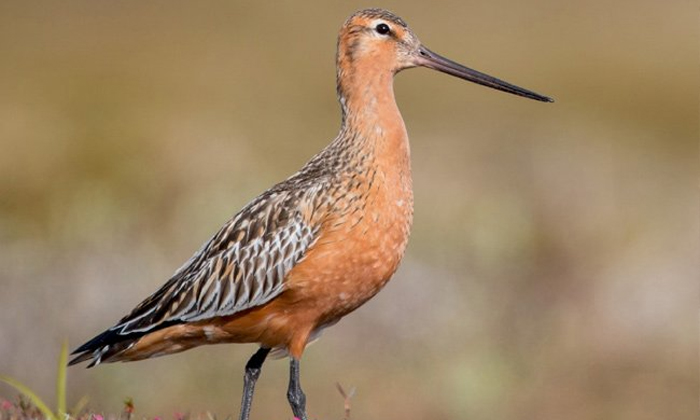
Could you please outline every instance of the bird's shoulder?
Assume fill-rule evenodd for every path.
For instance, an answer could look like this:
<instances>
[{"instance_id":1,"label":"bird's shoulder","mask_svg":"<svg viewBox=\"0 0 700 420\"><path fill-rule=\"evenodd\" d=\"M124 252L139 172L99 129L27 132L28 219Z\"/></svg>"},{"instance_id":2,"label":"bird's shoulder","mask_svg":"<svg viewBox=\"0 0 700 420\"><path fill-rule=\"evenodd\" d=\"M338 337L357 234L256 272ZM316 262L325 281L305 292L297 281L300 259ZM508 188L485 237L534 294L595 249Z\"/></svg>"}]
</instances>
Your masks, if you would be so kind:
<instances>
[{"instance_id":1,"label":"bird's shoulder","mask_svg":"<svg viewBox=\"0 0 700 420\"><path fill-rule=\"evenodd\" d=\"M324 212L328 207L324 192L333 184L332 176L322 170L308 171L299 172L270 188L252 200L221 227L188 262L176 271L176 276L199 270L204 263L235 247L242 248L256 242L263 244L271 242L282 243L290 236L304 237L313 236L324 218Z\"/></svg>"}]
</instances>

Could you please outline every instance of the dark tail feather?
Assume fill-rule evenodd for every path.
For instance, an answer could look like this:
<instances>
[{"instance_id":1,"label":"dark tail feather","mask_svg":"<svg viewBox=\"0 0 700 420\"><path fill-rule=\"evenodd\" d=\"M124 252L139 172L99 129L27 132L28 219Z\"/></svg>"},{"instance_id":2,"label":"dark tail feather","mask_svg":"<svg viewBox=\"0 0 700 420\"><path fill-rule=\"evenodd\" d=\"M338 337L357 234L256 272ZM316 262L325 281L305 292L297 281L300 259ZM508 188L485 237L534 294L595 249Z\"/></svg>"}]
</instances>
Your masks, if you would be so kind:
<instances>
[{"instance_id":1,"label":"dark tail feather","mask_svg":"<svg viewBox=\"0 0 700 420\"><path fill-rule=\"evenodd\" d=\"M103 332L82 345L73 351L70 355L76 355L76 357L69 361L68 365L70 366L92 359L92 362L86 367L90 368L104 361L105 363L111 357L131 346L141 335L120 335L114 330L109 329Z\"/></svg>"},{"instance_id":2,"label":"dark tail feather","mask_svg":"<svg viewBox=\"0 0 700 420\"><path fill-rule=\"evenodd\" d=\"M103 362L117 361L111 359L130 347L143 336L147 334L167 327L178 324L182 321L174 320L161 323L155 327L147 331L141 331L124 334L120 334L117 329L109 329L96 336L70 353L76 356L67 364L70 366L90 359L94 359L87 367L92 367Z\"/></svg>"},{"instance_id":3,"label":"dark tail feather","mask_svg":"<svg viewBox=\"0 0 700 420\"><path fill-rule=\"evenodd\" d=\"M71 355L75 355L79 353L91 352L100 348L107 344L113 343L118 335L115 331L109 329L94 337L76 349L72 351Z\"/></svg>"},{"instance_id":4,"label":"dark tail feather","mask_svg":"<svg viewBox=\"0 0 700 420\"><path fill-rule=\"evenodd\" d=\"M81 354L80 354L76 357L72 359L68 362L68 366L71 366L93 358L93 353L91 352L85 352ZM92 362L88 367L88 368L93 366Z\"/></svg>"}]
</instances>

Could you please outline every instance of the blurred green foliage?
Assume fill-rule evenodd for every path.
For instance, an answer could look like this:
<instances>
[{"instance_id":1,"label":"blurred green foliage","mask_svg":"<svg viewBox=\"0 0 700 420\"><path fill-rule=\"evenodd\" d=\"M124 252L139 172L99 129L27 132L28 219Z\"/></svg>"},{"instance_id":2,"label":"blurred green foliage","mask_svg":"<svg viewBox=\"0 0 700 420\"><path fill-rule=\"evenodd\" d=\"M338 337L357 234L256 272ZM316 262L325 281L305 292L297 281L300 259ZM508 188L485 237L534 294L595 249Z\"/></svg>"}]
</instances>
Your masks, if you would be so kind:
<instances>
[{"instance_id":1,"label":"blurred green foliage","mask_svg":"<svg viewBox=\"0 0 700 420\"><path fill-rule=\"evenodd\" d=\"M557 99L555 104L542 104L493 91L423 69L398 74L395 91L412 140L416 211L413 234L403 266L384 292L335 327L305 353L303 381L312 418L338 418L343 414L333 382L357 386L353 407L354 418L587 419L697 418L697 303L698 227L697 172L699 64L697 10L691 2L621 1L558 2L554 0L469 2L388 1L381 4L404 17L428 47L464 64ZM335 34L346 17L365 2L292 2L180 1L102 2L73 0L65 2L0 1L0 371L35 385L42 396L51 391L53 353L66 335L76 345L108 327L166 280L224 221L259 192L292 173L335 136L339 123L334 87ZM70 372L69 394L88 395L98 411L119 412L124 395L134 396L144 417L173 412L215 412L222 418L238 409L243 367L252 346L215 346L165 358ZM287 363L269 362L260 381L253 410L254 418L287 418Z\"/></svg>"}]
</instances>

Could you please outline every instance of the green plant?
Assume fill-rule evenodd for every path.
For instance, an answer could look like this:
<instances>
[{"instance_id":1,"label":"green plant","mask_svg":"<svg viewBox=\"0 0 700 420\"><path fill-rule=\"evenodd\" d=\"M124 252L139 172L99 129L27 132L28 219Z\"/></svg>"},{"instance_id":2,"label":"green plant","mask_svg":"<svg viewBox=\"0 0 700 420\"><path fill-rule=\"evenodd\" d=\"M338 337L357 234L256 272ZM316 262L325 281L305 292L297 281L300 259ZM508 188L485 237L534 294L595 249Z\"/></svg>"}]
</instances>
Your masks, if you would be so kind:
<instances>
[{"instance_id":1,"label":"green plant","mask_svg":"<svg viewBox=\"0 0 700 420\"><path fill-rule=\"evenodd\" d=\"M0 380L8 384L13 387L29 399L31 403L35 405L39 411L45 415L48 420L67 420L72 415L77 416L83 409L87 403L87 398L83 396L70 412L66 411L66 384L67 370L68 346L65 341L61 349L58 362L58 369L56 383L56 410L54 413L48 406L32 389L15 379L4 375L0 375Z\"/></svg>"}]
</instances>

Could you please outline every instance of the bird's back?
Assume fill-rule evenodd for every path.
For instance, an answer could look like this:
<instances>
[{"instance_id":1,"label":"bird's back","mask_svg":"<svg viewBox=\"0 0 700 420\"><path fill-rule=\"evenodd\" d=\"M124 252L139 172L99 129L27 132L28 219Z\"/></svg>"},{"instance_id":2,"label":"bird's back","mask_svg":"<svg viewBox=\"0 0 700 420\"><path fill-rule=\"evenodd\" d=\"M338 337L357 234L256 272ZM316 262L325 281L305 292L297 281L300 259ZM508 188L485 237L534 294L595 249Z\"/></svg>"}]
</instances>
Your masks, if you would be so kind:
<instances>
[{"instance_id":1,"label":"bird's back","mask_svg":"<svg viewBox=\"0 0 700 420\"><path fill-rule=\"evenodd\" d=\"M92 365L102 362L134 360L180 351L199 345L221 342L260 342L264 345L288 350L295 340L302 351L309 337L363 303L377 292L394 272L405 247L412 214L412 201L409 166L407 179L392 177L395 162L382 162L375 149L353 150L368 146L364 143L356 144L342 135L312 159L297 173L258 196L229 221L183 266L157 291L111 328L76 349L77 356L71 363L92 359ZM392 202L400 211L387 211L387 204Z\"/></svg>"}]
</instances>

